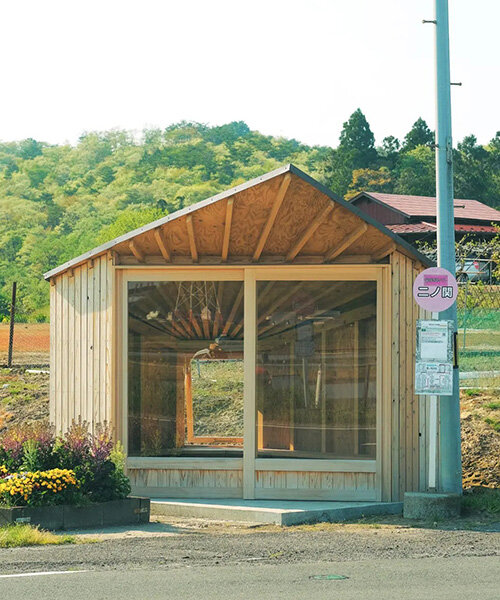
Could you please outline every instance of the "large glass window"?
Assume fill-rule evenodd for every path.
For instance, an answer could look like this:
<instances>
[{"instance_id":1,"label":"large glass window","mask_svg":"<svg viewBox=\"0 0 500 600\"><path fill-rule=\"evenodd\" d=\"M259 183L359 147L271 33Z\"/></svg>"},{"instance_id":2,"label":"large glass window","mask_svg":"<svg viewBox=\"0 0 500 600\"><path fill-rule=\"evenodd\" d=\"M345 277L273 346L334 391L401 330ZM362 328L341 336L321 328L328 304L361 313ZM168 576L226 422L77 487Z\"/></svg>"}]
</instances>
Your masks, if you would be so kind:
<instances>
[{"instance_id":1,"label":"large glass window","mask_svg":"<svg viewBox=\"0 0 500 600\"><path fill-rule=\"evenodd\" d=\"M243 282L236 281L172 282L128 282L128 452L130 456L159 456L207 454L224 455L240 454L243 442Z\"/></svg>"},{"instance_id":2,"label":"large glass window","mask_svg":"<svg viewBox=\"0 0 500 600\"><path fill-rule=\"evenodd\" d=\"M308 282L286 281L259 281L257 285L257 315L256 420L257 454L261 457L316 457L346 459L374 458L376 453L376 283L371 281L315 281Z\"/></svg>"}]
</instances>

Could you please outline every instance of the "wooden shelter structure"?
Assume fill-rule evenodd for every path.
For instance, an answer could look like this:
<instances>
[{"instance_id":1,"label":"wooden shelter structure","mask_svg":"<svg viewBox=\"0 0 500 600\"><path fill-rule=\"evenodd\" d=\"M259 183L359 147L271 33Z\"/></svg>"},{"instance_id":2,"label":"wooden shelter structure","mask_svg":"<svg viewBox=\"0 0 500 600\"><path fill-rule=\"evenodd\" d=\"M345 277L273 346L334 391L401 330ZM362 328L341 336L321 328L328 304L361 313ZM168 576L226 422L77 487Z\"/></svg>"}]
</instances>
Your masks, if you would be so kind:
<instances>
[{"instance_id":1,"label":"wooden shelter structure","mask_svg":"<svg viewBox=\"0 0 500 600\"><path fill-rule=\"evenodd\" d=\"M402 239L292 165L286 166L132 231L66 263L44 275L51 282L51 372L50 415L58 430L66 430L74 419L81 418L93 424L108 420L127 451L127 469L135 492L160 497L374 500L400 500L404 491L426 488L427 402L417 400L413 391L415 323L420 311L412 299L412 282L428 261Z\"/></svg>"}]
</instances>

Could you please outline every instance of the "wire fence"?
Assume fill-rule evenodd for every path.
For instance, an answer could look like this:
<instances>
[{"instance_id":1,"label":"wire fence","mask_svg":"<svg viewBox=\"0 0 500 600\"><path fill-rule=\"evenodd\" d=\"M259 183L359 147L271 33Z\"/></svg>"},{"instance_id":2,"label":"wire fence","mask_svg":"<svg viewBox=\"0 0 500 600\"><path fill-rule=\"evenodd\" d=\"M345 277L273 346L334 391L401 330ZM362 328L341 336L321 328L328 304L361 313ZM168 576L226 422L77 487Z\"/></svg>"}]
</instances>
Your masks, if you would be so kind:
<instances>
[{"instance_id":1,"label":"wire fence","mask_svg":"<svg viewBox=\"0 0 500 600\"><path fill-rule=\"evenodd\" d=\"M9 315L4 317L0 316L0 366L7 367L21 367L48 368L50 360L50 326L48 322L39 322L39 315L27 310L24 306L14 283L12 291L12 297Z\"/></svg>"},{"instance_id":2,"label":"wire fence","mask_svg":"<svg viewBox=\"0 0 500 600\"><path fill-rule=\"evenodd\" d=\"M461 387L487 387L500 388L500 285L491 285L478 281L466 281L459 284L459 292L457 302L458 324L458 343ZM49 344L50 338L48 322L35 322L35 316L23 309L22 300L18 298L15 305L13 328L8 318L0 323L0 366L47 368L49 364ZM9 362L9 345L11 353Z\"/></svg>"},{"instance_id":3,"label":"wire fence","mask_svg":"<svg viewBox=\"0 0 500 600\"><path fill-rule=\"evenodd\" d=\"M458 326L458 343L461 386L466 387L491 387L500 388L500 285L488 285L481 282L466 281L459 285L459 292L457 302Z\"/></svg>"}]
</instances>

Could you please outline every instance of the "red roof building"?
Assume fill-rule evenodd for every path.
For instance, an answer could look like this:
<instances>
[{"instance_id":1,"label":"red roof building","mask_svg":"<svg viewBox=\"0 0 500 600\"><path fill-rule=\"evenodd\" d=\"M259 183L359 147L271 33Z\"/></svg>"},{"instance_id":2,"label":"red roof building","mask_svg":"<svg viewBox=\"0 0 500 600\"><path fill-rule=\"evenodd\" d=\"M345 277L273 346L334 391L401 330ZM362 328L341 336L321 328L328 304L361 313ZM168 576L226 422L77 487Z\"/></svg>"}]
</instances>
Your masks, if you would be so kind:
<instances>
[{"instance_id":1,"label":"red roof building","mask_svg":"<svg viewBox=\"0 0 500 600\"><path fill-rule=\"evenodd\" d=\"M431 197L382 193L374 192L362 192L352 199L351 203L371 216L408 241L413 242L418 240L431 242L436 236L437 227L436 222L436 197ZM464 199L454 199L455 231L457 239L467 234L471 237L479 239L486 239L492 237L496 232L494 225L500 226L500 211L476 200Z\"/></svg>"}]
</instances>

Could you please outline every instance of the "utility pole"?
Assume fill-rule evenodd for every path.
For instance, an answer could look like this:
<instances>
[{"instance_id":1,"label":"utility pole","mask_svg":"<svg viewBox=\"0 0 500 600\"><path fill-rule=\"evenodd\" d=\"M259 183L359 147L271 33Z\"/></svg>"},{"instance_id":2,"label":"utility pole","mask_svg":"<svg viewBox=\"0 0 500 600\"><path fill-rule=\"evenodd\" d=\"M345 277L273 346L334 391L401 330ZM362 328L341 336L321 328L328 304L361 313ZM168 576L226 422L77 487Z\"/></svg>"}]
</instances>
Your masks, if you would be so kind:
<instances>
[{"instance_id":1,"label":"utility pole","mask_svg":"<svg viewBox=\"0 0 500 600\"><path fill-rule=\"evenodd\" d=\"M436 56L436 107L437 111L436 128L436 186L437 208L437 244L438 266L446 269L454 275L456 270L453 195L453 185L451 111L448 0L435 0ZM462 493L461 442L459 392L459 379L458 368L454 368L453 396L440 396L439 457L439 491L450 493ZM440 314L440 319L448 319L453 321L456 342L457 322L456 303Z\"/></svg>"}]
</instances>

